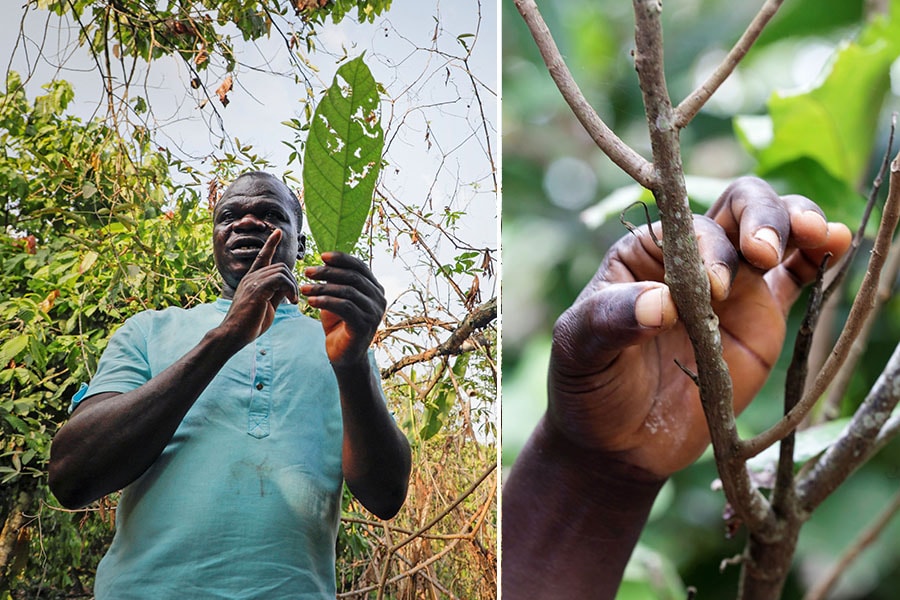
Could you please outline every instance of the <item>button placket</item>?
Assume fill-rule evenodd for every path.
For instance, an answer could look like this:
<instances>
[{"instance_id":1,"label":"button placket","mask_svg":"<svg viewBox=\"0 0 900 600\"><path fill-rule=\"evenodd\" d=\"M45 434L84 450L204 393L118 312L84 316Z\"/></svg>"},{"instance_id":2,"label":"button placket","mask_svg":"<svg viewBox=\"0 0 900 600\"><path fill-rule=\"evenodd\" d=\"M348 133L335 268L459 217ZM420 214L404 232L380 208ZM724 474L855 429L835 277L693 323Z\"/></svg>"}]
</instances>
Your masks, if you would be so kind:
<instances>
[{"instance_id":1,"label":"button placket","mask_svg":"<svg viewBox=\"0 0 900 600\"><path fill-rule=\"evenodd\" d=\"M269 424L269 416L271 408L271 385L273 369L270 352L264 335L255 341L255 354L254 358L256 364L255 375L252 383L251 396L248 419L248 434L256 438L262 438L268 436L270 431Z\"/></svg>"}]
</instances>

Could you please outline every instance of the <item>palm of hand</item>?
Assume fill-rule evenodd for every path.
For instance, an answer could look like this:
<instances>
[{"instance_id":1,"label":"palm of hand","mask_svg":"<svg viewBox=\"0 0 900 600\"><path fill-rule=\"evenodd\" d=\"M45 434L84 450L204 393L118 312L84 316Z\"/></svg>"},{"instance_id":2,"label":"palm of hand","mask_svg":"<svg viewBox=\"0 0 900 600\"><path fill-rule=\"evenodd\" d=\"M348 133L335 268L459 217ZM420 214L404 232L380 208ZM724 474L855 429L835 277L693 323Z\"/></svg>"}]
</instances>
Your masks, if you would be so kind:
<instances>
[{"instance_id":1,"label":"palm of hand","mask_svg":"<svg viewBox=\"0 0 900 600\"><path fill-rule=\"evenodd\" d=\"M355 341L356 337L350 329L345 321L336 314L326 309L320 310L320 318L326 338L325 342L326 352L332 364L339 364L352 358L353 350L356 345Z\"/></svg>"}]
</instances>

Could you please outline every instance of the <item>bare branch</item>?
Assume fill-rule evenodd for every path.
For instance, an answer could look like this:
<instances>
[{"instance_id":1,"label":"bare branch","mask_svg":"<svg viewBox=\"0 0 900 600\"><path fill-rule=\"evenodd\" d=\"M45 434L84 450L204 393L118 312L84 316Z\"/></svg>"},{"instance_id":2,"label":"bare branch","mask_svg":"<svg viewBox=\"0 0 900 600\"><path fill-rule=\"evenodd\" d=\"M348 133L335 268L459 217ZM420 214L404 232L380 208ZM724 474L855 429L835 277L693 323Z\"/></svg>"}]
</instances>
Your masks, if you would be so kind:
<instances>
[{"instance_id":1,"label":"bare branch","mask_svg":"<svg viewBox=\"0 0 900 600\"><path fill-rule=\"evenodd\" d=\"M827 302L830 297L841 285L850 269L865 236L866 229L870 218L876 204L879 193L883 184L885 175L890 167L893 143L896 126L897 114L893 113L891 121L887 147L881 165L874 181L858 228L852 240L850 248L844 257L840 269L826 290L823 301Z\"/></svg>"},{"instance_id":2,"label":"bare branch","mask_svg":"<svg viewBox=\"0 0 900 600\"><path fill-rule=\"evenodd\" d=\"M797 484L798 498L806 511L812 511L854 471L867 459L881 429L888 420L893 410L900 399L900 345L898 345L881 375L863 403L854 415L843 434L801 477Z\"/></svg>"},{"instance_id":3,"label":"bare branch","mask_svg":"<svg viewBox=\"0 0 900 600\"><path fill-rule=\"evenodd\" d=\"M815 283L809 297L806 314L797 334L792 359L787 372L784 401L784 414L788 413L796 404L802 396L808 376L809 366L809 356L812 345L814 333L820 316L824 300L824 275L831 254L827 254L820 265ZM795 436L792 432L781 441L775 482L772 495L772 505L774 510L780 514L787 514L789 510L788 504L795 501L794 472L794 458Z\"/></svg>"},{"instance_id":4,"label":"bare branch","mask_svg":"<svg viewBox=\"0 0 900 600\"><path fill-rule=\"evenodd\" d=\"M734 415L732 381L724 359L717 317L712 309L709 282L701 261L693 225L693 217L687 196L680 153L679 132L674 125L674 115L665 81L661 17L662 6L660 0L634 0L635 22L635 65L644 99L658 184L652 188L659 207L663 230L663 251L666 283L669 287L680 317L692 342L697 365L701 399L726 496L740 519L752 528L773 518L767 501L751 482L743 462L734 460L738 441Z\"/></svg>"},{"instance_id":5,"label":"bare branch","mask_svg":"<svg viewBox=\"0 0 900 600\"><path fill-rule=\"evenodd\" d=\"M478 307L466 316L450 337L438 346L415 355L407 355L392 365L382 370L382 379L386 379L401 369L409 365L429 360L437 356L442 356L459 353L465 342L475 331L489 325L496 317L497 313L496 298L493 298L484 304Z\"/></svg>"},{"instance_id":6,"label":"bare branch","mask_svg":"<svg viewBox=\"0 0 900 600\"><path fill-rule=\"evenodd\" d=\"M828 392L828 397L822 411L824 420L832 419L837 416L840 404L866 348L870 334L882 307L892 296L892 289L900 271L900 241L892 247L882 275L873 310L867 317L858 337L854 340L846 361L837 375Z\"/></svg>"},{"instance_id":7,"label":"bare branch","mask_svg":"<svg viewBox=\"0 0 900 600\"><path fill-rule=\"evenodd\" d=\"M708 78L708 79L679 104L675 111L675 126L680 129L688 125L715 92L731 74L750 49L762 32L765 27L781 6L784 0L767 0L733 48L729 52L723 61Z\"/></svg>"},{"instance_id":8,"label":"bare branch","mask_svg":"<svg viewBox=\"0 0 900 600\"><path fill-rule=\"evenodd\" d=\"M780 421L768 430L749 440L740 442L739 455L745 458L754 456L784 437L796 428L829 385L847 357L854 341L863 327L867 317L874 307L881 273L890 251L892 237L900 219L900 153L891 164L891 178L888 197L884 209L882 219L872 252L872 256L859 291L853 304L845 326L831 353L813 383L795 407Z\"/></svg>"},{"instance_id":9,"label":"bare branch","mask_svg":"<svg viewBox=\"0 0 900 600\"><path fill-rule=\"evenodd\" d=\"M891 519L900 511L900 491L893 498L891 502L878 516L875 520L854 542L840 558L836 564L830 569L826 577L822 578L815 587L804 596L804 600L824 600L840 577L858 556L877 539Z\"/></svg>"},{"instance_id":10,"label":"bare branch","mask_svg":"<svg viewBox=\"0 0 900 600\"><path fill-rule=\"evenodd\" d=\"M562 57L556 44L534 1L535 0L514 0L517 8L525 21L538 47L550 74L571 109L598 147L617 165L638 183L648 189L656 187L656 177L652 165L616 135L599 116L584 96Z\"/></svg>"}]
</instances>

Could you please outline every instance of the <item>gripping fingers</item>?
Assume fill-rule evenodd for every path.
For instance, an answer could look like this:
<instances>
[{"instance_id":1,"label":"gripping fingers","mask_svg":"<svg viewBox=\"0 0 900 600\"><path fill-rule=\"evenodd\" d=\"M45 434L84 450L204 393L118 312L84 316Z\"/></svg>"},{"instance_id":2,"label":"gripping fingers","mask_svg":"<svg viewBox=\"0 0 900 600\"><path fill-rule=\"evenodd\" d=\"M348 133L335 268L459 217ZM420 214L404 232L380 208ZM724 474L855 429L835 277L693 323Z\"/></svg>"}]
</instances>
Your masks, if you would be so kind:
<instances>
[{"instance_id":1,"label":"gripping fingers","mask_svg":"<svg viewBox=\"0 0 900 600\"><path fill-rule=\"evenodd\" d=\"M852 234L847 226L841 223L828 223L824 243L814 248L799 248L794 251L776 268L766 273L765 278L774 295L780 300L783 309L786 313L799 296L802 288L815 280L820 266L827 254L831 254L827 267L835 267L849 248L852 240Z\"/></svg>"},{"instance_id":2,"label":"gripping fingers","mask_svg":"<svg viewBox=\"0 0 900 600\"><path fill-rule=\"evenodd\" d=\"M737 180L727 188L709 211L708 216L714 219L724 229L734 245L738 247L746 260L757 268L764 269L772 268L780 262L784 254L791 232L791 218L785 203L768 183L756 177L744 177Z\"/></svg>"}]
</instances>

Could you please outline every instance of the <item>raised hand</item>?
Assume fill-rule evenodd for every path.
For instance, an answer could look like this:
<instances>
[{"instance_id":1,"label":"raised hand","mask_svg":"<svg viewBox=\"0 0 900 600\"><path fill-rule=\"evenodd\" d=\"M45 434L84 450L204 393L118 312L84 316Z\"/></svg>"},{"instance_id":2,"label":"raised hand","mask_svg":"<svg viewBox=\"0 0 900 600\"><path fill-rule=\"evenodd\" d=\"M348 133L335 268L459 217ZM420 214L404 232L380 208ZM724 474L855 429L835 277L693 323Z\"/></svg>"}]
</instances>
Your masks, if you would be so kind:
<instances>
[{"instance_id":1,"label":"raised hand","mask_svg":"<svg viewBox=\"0 0 900 600\"><path fill-rule=\"evenodd\" d=\"M665 284L662 254L644 226L636 235L626 235L610 249L596 274L572 306L557 321L551 360L548 416L551 425L577 446L606 452L655 476L664 477L690 464L703 452L709 440L696 386L674 361L695 369L690 339L677 320L676 310ZM842 224L827 223L819 206L800 196L779 197L767 183L755 178L743 178L729 187L705 217L695 217L698 245L710 279L714 310L719 318L725 358L733 380L735 411L740 412L758 392L779 356L784 341L786 314L803 286L810 283L827 252L833 265L849 246L851 232ZM659 223L652 225L657 238L663 235Z\"/></svg>"},{"instance_id":2,"label":"raised hand","mask_svg":"<svg viewBox=\"0 0 900 600\"><path fill-rule=\"evenodd\" d=\"M359 258L340 252L327 252L322 254L323 266L306 268L305 276L318 282L305 284L299 289L307 298L310 306L321 309L320 317L326 336L326 351L331 362L335 367L357 365L366 359L366 353L384 314L386 303L383 289L370 270Z\"/></svg>"},{"instance_id":3,"label":"raised hand","mask_svg":"<svg viewBox=\"0 0 900 600\"><path fill-rule=\"evenodd\" d=\"M271 263L283 235L281 229L275 229L269 236L235 291L230 308L221 326L229 331L240 348L251 342L264 333L271 325L274 320L276 308L286 299L295 304L299 298L298 284L290 268L282 262Z\"/></svg>"}]
</instances>

